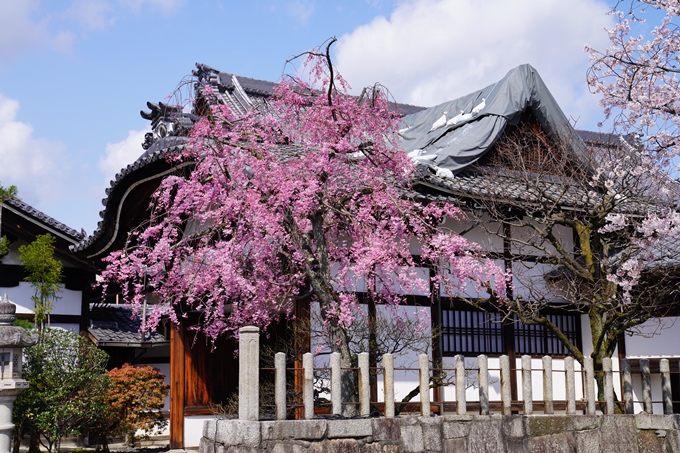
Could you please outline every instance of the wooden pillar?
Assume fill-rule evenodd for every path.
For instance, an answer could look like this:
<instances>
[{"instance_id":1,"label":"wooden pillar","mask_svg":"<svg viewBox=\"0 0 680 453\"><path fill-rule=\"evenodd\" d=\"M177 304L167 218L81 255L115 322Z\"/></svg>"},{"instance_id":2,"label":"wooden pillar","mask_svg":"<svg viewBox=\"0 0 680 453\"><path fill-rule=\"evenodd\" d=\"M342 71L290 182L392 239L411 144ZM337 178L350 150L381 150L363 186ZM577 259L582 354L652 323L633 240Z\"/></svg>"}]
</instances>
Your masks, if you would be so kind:
<instances>
[{"instance_id":1,"label":"wooden pillar","mask_svg":"<svg viewBox=\"0 0 680 453\"><path fill-rule=\"evenodd\" d=\"M432 301L431 310L431 332L439 335L432 335L432 349L433 377L441 376L443 373L443 350L442 313L440 285L433 282L433 278L435 275L435 271L431 266L429 270L430 280L430 289ZM443 414L443 392L441 386L435 386L433 390L433 402L440 407L440 414Z\"/></svg>"},{"instance_id":2,"label":"wooden pillar","mask_svg":"<svg viewBox=\"0 0 680 453\"><path fill-rule=\"evenodd\" d=\"M512 401L518 400L516 364L515 339L515 325L511 316L509 320L504 322L504 327L503 331L504 339L504 347L509 359L511 373L510 374L510 383L511 397ZM512 229L511 225L507 223L503 223L503 245L504 265L507 270L513 271L512 236ZM509 287L506 296L511 300L515 299L512 287Z\"/></svg>"},{"instance_id":3,"label":"wooden pillar","mask_svg":"<svg viewBox=\"0 0 680 453\"><path fill-rule=\"evenodd\" d=\"M367 299L368 316L369 326L369 352L369 370L377 370L377 334L376 332L377 314L375 302L371 297L366 298L360 293L360 302ZM370 396L369 398L371 402L377 402L378 400L377 373L369 371L370 381Z\"/></svg>"},{"instance_id":4,"label":"wooden pillar","mask_svg":"<svg viewBox=\"0 0 680 453\"><path fill-rule=\"evenodd\" d=\"M186 385L185 376L185 349L186 335L184 322L183 320L178 328L171 328L170 355L170 449L184 449L184 424L185 390Z\"/></svg>"},{"instance_id":5,"label":"wooden pillar","mask_svg":"<svg viewBox=\"0 0 680 453\"><path fill-rule=\"evenodd\" d=\"M295 394L303 395L304 384L303 355L310 352L310 330L311 326L309 297L303 300L296 300L294 305L293 338L295 356L294 361L293 381ZM295 408L294 414L297 421L305 418L305 408L302 406Z\"/></svg>"},{"instance_id":6,"label":"wooden pillar","mask_svg":"<svg viewBox=\"0 0 680 453\"><path fill-rule=\"evenodd\" d=\"M92 274L83 272L79 276L82 280L81 295L80 327L79 325L80 332L87 332L90 324L90 304L89 306L92 291L90 282L94 282L96 277Z\"/></svg>"}]
</instances>

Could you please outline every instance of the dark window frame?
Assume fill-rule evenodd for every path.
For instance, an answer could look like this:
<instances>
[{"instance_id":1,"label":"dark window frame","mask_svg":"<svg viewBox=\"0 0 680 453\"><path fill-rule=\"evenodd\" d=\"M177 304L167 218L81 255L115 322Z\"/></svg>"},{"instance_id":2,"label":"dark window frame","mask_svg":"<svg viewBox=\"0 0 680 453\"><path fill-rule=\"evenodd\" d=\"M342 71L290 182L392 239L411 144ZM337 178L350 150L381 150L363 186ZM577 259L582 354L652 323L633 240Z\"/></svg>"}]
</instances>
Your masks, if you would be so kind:
<instances>
[{"instance_id":1,"label":"dark window frame","mask_svg":"<svg viewBox=\"0 0 680 453\"><path fill-rule=\"evenodd\" d=\"M542 326L524 325L514 316L510 317L513 321L503 321L504 314L495 311L487 310L477 310L472 307L462 307L441 308L441 334L442 356L449 357L460 354L464 356L476 356L480 354L499 356L504 354L527 355L534 357L540 357L547 355L558 358L569 356L565 346L549 331ZM582 335L580 314L566 311L552 310L544 314L562 330L578 349L582 349ZM512 335L512 341L506 342L507 335Z\"/></svg>"}]
</instances>

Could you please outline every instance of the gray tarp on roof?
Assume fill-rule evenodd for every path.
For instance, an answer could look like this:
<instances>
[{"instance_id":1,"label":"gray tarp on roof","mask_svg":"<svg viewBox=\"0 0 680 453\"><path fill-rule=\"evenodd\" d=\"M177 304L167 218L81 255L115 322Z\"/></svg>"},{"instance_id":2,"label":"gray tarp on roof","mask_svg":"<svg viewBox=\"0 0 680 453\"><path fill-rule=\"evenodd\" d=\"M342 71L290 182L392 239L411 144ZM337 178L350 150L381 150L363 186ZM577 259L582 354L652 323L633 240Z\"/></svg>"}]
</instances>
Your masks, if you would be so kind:
<instances>
[{"instance_id":1,"label":"gray tarp on roof","mask_svg":"<svg viewBox=\"0 0 680 453\"><path fill-rule=\"evenodd\" d=\"M500 137L508 124L517 124L523 112L531 111L545 132L562 143L568 144L577 155L583 155L585 146L573 128L535 69L526 63L512 70L500 81L474 93L404 117L404 123L400 132L403 149L408 152L419 150L410 155L418 154L420 162L428 162L437 167L442 167L456 173L481 158ZM442 118L444 114L449 124L432 131L433 124ZM453 124L452 119L459 114L463 114L463 120Z\"/></svg>"}]
</instances>

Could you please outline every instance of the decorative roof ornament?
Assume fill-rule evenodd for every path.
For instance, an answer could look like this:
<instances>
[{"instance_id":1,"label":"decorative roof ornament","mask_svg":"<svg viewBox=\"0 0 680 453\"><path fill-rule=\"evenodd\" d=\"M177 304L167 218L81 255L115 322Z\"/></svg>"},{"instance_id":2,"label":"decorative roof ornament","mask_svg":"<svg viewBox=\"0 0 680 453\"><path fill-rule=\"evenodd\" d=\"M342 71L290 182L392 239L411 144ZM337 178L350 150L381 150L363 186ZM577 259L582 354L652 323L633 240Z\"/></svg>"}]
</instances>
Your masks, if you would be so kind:
<instances>
[{"instance_id":1,"label":"decorative roof ornament","mask_svg":"<svg viewBox=\"0 0 680 453\"><path fill-rule=\"evenodd\" d=\"M34 345L38 342L39 338L37 335L33 336L23 327L13 326L16 316L16 305L9 301L7 294L5 294L0 301L0 348L4 348L8 347L13 348L22 348Z\"/></svg>"},{"instance_id":2,"label":"decorative roof ornament","mask_svg":"<svg viewBox=\"0 0 680 453\"><path fill-rule=\"evenodd\" d=\"M7 326L12 325L16 318L16 308L15 304L11 303L8 298L7 294L3 294L5 295L0 300L0 326Z\"/></svg>"}]
</instances>

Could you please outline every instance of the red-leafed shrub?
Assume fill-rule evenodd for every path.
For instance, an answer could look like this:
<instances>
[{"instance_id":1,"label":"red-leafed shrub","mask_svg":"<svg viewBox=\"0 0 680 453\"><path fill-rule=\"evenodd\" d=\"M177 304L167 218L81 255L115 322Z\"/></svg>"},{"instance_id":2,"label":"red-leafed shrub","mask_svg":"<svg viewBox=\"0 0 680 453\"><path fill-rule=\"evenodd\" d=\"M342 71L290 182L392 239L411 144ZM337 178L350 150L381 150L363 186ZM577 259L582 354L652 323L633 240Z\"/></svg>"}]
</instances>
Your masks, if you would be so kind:
<instances>
[{"instance_id":1,"label":"red-leafed shrub","mask_svg":"<svg viewBox=\"0 0 680 453\"><path fill-rule=\"evenodd\" d=\"M164 377L160 370L151 366L134 366L125 363L122 367L113 369L107 372L111 384L106 397L108 409L102 431L106 433L124 435L127 442L134 443L136 432L143 431L146 435L155 429L162 429L167 423L161 412L169 388L164 382Z\"/></svg>"}]
</instances>

